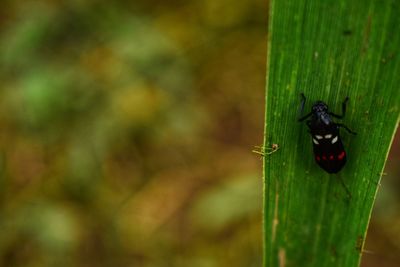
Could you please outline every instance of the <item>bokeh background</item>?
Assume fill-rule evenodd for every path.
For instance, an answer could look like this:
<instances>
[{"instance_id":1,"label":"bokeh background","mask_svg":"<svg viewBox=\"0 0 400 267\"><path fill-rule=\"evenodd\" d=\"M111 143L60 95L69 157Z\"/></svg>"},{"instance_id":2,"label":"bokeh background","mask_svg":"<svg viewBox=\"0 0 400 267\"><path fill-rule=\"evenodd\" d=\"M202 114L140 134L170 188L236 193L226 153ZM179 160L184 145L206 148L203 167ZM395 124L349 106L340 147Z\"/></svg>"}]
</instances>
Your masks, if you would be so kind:
<instances>
[{"instance_id":1,"label":"bokeh background","mask_svg":"<svg viewBox=\"0 0 400 267\"><path fill-rule=\"evenodd\" d=\"M262 160L250 150L262 143L263 132L266 47L268 4L266 0L236 1L189 0L83 1L20 1L2 0L0 17L0 266L98 266L189 267L262 266ZM362 266L397 266L400 261L400 165L399 137L392 150L374 212Z\"/></svg>"}]
</instances>

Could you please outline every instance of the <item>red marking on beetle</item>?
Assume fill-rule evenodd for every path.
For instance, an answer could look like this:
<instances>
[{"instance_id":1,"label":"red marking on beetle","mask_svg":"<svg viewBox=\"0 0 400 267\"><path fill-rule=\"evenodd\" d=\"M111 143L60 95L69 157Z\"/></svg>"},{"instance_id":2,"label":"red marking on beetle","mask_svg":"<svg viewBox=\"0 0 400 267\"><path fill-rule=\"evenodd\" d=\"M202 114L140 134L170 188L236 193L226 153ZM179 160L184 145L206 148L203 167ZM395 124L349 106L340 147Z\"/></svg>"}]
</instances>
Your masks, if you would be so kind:
<instances>
[{"instance_id":1,"label":"red marking on beetle","mask_svg":"<svg viewBox=\"0 0 400 267\"><path fill-rule=\"evenodd\" d=\"M324 154L322 157L323 160L327 160L326 156Z\"/></svg>"},{"instance_id":2,"label":"red marking on beetle","mask_svg":"<svg viewBox=\"0 0 400 267\"><path fill-rule=\"evenodd\" d=\"M316 159L318 161L322 160L321 159L317 154Z\"/></svg>"},{"instance_id":3,"label":"red marking on beetle","mask_svg":"<svg viewBox=\"0 0 400 267\"><path fill-rule=\"evenodd\" d=\"M334 156L332 155L330 155L329 159L332 160L334 159Z\"/></svg>"},{"instance_id":4,"label":"red marking on beetle","mask_svg":"<svg viewBox=\"0 0 400 267\"><path fill-rule=\"evenodd\" d=\"M345 157L345 151L343 151L338 155L338 159L341 160Z\"/></svg>"}]
</instances>

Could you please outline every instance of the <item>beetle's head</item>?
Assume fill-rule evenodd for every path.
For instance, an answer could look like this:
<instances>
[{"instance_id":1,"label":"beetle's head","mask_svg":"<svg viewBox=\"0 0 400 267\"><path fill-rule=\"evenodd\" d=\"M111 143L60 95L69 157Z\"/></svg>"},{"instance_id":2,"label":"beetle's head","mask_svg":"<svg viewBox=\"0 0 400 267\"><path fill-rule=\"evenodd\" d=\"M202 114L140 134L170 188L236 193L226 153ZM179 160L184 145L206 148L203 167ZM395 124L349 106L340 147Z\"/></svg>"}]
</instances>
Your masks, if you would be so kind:
<instances>
[{"instance_id":1,"label":"beetle's head","mask_svg":"<svg viewBox=\"0 0 400 267\"><path fill-rule=\"evenodd\" d=\"M325 103L321 101L317 101L317 103L316 101L312 107L312 111L315 113L326 113L328 111L328 107Z\"/></svg>"}]
</instances>

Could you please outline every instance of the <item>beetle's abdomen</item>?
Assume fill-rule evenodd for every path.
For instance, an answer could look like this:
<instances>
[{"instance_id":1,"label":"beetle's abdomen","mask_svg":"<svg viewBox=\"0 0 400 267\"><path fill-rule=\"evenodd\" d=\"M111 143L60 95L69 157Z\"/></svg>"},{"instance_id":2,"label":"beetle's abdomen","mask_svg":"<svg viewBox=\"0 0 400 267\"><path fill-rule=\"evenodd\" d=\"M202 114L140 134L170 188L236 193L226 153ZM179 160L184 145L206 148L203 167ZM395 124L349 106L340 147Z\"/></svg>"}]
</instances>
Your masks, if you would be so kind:
<instances>
[{"instance_id":1,"label":"beetle's abdomen","mask_svg":"<svg viewBox=\"0 0 400 267\"><path fill-rule=\"evenodd\" d=\"M315 160L319 166L329 173L337 173L342 169L346 162L346 153L344 149L343 145L338 134L327 134L323 135L315 134L312 135L313 147Z\"/></svg>"}]
</instances>

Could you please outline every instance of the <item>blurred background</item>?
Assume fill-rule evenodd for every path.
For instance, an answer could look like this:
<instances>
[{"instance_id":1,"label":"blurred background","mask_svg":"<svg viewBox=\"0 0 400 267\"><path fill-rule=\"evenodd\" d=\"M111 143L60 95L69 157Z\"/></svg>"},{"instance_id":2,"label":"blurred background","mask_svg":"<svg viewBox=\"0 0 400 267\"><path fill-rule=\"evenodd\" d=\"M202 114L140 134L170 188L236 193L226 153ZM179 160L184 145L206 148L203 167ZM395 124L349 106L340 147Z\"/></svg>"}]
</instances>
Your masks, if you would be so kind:
<instances>
[{"instance_id":1,"label":"blurred background","mask_svg":"<svg viewBox=\"0 0 400 267\"><path fill-rule=\"evenodd\" d=\"M19 1L3 0L0 18L0 266L98 266L189 267L262 266L262 160L250 150L262 143L263 133L267 21L268 3L264 0L241 1L183 0L162 1L158 0L114 1ZM363 266L395 266L400 260L399 137L389 160L370 226Z\"/></svg>"}]
</instances>

